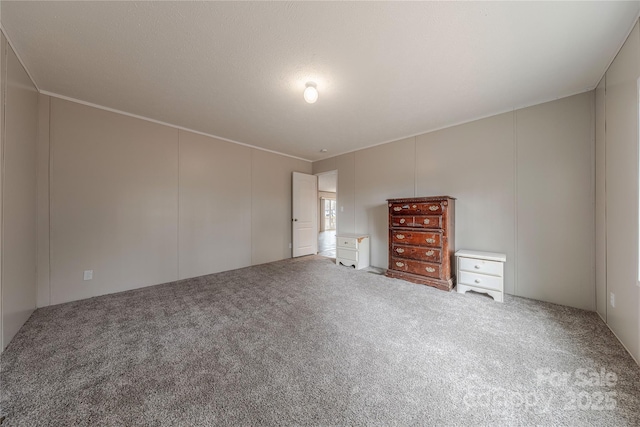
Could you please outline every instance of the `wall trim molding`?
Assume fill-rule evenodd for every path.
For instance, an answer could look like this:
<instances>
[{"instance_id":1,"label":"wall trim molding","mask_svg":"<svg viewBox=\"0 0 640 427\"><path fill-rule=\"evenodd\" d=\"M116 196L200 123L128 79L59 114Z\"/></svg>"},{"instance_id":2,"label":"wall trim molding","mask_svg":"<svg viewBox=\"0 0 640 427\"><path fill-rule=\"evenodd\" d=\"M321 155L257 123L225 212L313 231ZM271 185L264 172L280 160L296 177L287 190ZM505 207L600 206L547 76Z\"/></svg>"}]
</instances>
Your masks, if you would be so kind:
<instances>
[{"instance_id":1,"label":"wall trim molding","mask_svg":"<svg viewBox=\"0 0 640 427\"><path fill-rule=\"evenodd\" d=\"M0 22L0 31L5 37L9 45L18 59L19 63L23 68L38 92L40 93L40 89L36 82L19 53L15 47L3 26L2 26Z\"/></svg>"},{"instance_id":2,"label":"wall trim molding","mask_svg":"<svg viewBox=\"0 0 640 427\"><path fill-rule=\"evenodd\" d=\"M600 82L605 76L610 67L624 45L633 31L640 18L640 11L636 16L636 17L631 26L628 30L625 36L618 46L613 56L611 57L606 66L600 75L598 82L594 88L598 86Z\"/></svg>"},{"instance_id":3,"label":"wall trim molding","mask_svg":"<svg viewBox=\"0 0 640 427\"><path fill-rule=\"evenodd\" d=\"M268 149L222 137L173 124L139 115L116 109L85 101L41 89L40 94L68 101L114 113L154 123L180 130L204 136L239 145L258 150L272 153L278 155L308 162L312 162L311 160L291 155Z\"/></svg>"},{"instance_id":4,"label":"wall trim molding","mask_svg":"<svg viewBox=\"0 0 640 427\"><path fill-rule=\"evenodd\" d=\"M59 94L41 89L33 77L28 68L13 44L4 27L0 23L0 31L5 37L9 45L17 57L21 65L40 94L65 100L111 112L147 121L177 129L213 138L227 142L279 155L312 163L312 160L299 157L241 142L188 128L139 115L89 102Z\"/></svg>"},{"instance_id":5,"label":"wall trim molding","mask_svg":"<svg viewBox=\"0 0 640 427\"><path fill-rule=\"evenodd\" d=\"M636 360L636 359L625 343L624 343L610 326L603 318L600 314L596 312L596 313L601 320L602 320L605 325L616 338L618 341L623 347L627 352L630 357L640 366L640 361Z\"/></svg>"},{"instance_id":6,"label":"wall trim molding","mask_svg":"<svg viewBox=\"0 0 640 427\"><path fill-rule=\"evenodd\" d=\"M327 157L312 161L317 162L331 158L364 150L382 145L399 141L406 139L414 138L431 133L489 118L500 115L544 104L562 99L571 97L595 90L600 81L600 79L595 86L566 95L546 99L542 101L509 108L471 119L444 125L440 127L401 137L377 143L360 148L333 154Z\"/></svg>"}]
</instances>

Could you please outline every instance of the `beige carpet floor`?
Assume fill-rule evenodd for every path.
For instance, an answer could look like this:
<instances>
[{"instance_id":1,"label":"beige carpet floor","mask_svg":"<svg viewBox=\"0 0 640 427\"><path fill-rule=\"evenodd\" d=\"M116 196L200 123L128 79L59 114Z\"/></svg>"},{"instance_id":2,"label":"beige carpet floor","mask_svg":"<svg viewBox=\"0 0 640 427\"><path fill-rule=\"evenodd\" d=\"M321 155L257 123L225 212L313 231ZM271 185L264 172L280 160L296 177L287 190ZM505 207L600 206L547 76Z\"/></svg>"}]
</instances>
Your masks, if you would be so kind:
<instances>
[{"instance_id":1,"label":"beige carpet floor","mask_svg":"<svg viewBox=\"0 0 640 427\"><path fill-rule=\"evenodd\" d=\"M2 354L0 366L0 403L6 426L164 426L265 425L499 425L640 426L640 369L595 313L509 296L502 305L478 294L458 295L332 264L331 259L315 256L283 261L111 295L38 309Z\"/></svg>"}]
</instances>

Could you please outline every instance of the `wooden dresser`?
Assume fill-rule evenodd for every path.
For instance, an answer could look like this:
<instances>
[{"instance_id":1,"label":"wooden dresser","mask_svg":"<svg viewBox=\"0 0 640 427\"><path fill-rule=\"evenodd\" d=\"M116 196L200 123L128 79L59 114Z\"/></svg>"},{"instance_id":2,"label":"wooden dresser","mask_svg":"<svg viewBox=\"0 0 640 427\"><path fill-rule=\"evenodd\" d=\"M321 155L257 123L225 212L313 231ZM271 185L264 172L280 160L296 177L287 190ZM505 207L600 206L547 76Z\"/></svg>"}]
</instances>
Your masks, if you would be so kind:
<instances>
[{"instance_id":1,"label":"wooden dresser","mask_svg":"<svg viewBox=\"0 0 640 427\"><path fill-rule=\"evenodd\" d=\"M429 197L394 199L388 199L389 215L389 267L386 274L389 277L403 279L411 282L435 287L439 289L450 291L455 286L455 277L452 270L455 240L455 213L454 209L455 199L447 195L437 197Z\"/></svg>"}]
</instances>

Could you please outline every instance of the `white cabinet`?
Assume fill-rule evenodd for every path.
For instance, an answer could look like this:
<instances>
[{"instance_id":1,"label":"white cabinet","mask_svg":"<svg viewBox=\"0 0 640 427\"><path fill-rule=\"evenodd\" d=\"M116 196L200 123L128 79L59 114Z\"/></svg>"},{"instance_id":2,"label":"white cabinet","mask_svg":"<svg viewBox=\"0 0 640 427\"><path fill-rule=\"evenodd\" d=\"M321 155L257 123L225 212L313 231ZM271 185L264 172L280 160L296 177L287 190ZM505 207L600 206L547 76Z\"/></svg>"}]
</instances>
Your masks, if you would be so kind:
<instances>
[{"instance_id":1,"label":"white cabinet","mask_svg":"<svg viewBox=\"0 0 640 427\"><path fill-rule=\"evenodd\" d=\"M360 234L348 234L345 233L336 235L336 265L352 266L360 270L369 266L369 253L370 249L369 236Z\"/></svg>"},{"instance_id":2,"label":"white cabinet","mask_svg":"<svg viewBox=\"0 0 640 427\"><path fill-rule=\"evenodd\" d=\"M470 290L482 293L486 293L493 297L495 301L503 302L504 286L504 264L506 261L506 254L465 250L461 250L455 253L457 269L457 292L463 294Z\"/></svg>"}]
</instances>

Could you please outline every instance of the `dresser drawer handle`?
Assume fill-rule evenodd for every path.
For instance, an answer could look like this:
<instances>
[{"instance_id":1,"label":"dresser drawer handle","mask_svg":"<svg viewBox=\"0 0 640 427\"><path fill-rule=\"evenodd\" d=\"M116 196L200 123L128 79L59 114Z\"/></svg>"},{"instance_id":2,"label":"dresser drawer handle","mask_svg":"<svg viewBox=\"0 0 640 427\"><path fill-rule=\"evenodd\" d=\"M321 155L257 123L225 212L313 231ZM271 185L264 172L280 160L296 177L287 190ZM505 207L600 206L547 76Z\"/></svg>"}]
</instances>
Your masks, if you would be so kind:
<instances>
[{"instance_id":1,"label":"dresser drawer handle","mask_svg":"<svg viewBox=\"0 0 640 427\"><path fill-rule=\"evenodd\" d=\"M426 269L425 267L426 271L431 273L435 272L435 269L431 267L426 267Z\"/></svg>"},{"instance_id":2,"label":"dresser drawer handle","mask_svg":"<svg viewBox=\"0 0 640 427\"><path fill-rule=\"evenodd\" d=\"M434 255L434 251L432 250L428 251L424 254L427 256L431 256Z\"/></svg>"},{"instance_id":3,"label":"dresser drawer handle","mask_svg":"<svg viewBox=\"0 0 640 427\"><path fill-rule=\"evenodd\" d=\"M401 211L402 209L402 207L395 207L392 209L396 212Z\"/></svg>"},{"instance_id":4,"label":"dresser drawer handle","mask_svg":"<svg viewBox=\"0 0 640 427\"><path fill-rule=\"evenodd\" d=\"M396 248L396 252L402 254L400 253L404 253L404 249L402 248Z\"/></svg>"},{"instance_id":5,"label":"dresser drawer handle","mask_svg":"<svg viewBox=\"0 0 640 427\"><path fill-rule=\"evenodd\" d=\"M396 237L397 239L401 240L405 238L406 237L402 234L397 234Z\"/></svg>"},{"instance_id":6,"label":"dresser drawer handle","mask_svg":"<svg viewBox=\"0 0 640 427\"><path fill-rule=\"evenodd\" d=\"M439 208L439 206L431 206L430 205L429 210L433 211L437 211Z\"/></svg>"},{"instance_id":7,"label":"dresser drawer handle","mask_svg":"<svg viewBox=\"0 0 640 427\"><path fill-rule=\"evenodd\" d=\"M406 221L404 218L399 220L400 224L404 224Z\"/></svg>"},{"instance_id":8,"label":"dresser drawer handle","mask_svg":"<svg viewBox=\"0 0 640 427\"><path fill-rule=\"evenodd\" d=\"M396 266L399 267L403 267L404 265L404 263L402 262L396 262Z\"/></svg>"},{"instance_id":9,"label":"dresser drawer handle","mask_svg":"<svg viewBox=\"0 0 640 427\"><path fill-rule=\"evenodd\" d=\"M481 283L481 280L479 279L475 279L475 283Z\"/></svg>"},{"instance_id":10,"label":"dresser drawer handle","mask_svg":"<svg viewBox=\"0 0 640 427\"><path fill-rule=\"evenodd\" d=\"M427 238L426 241L427 243L431 243L431 244L435 243L436 240L432 238Z\"/></svg>"},{"instance_id":11,"label":"dresser drawer handle","mask_svg":"<svg viewBox=\"0 0 640 427\"><path fill-rule=\"evenodd\" d=\"M481 269L481 266L479 265L475 265L474 268L477 269Z\"/></svg>"},{"instance_id":12,"label":"dresser drawer handle","mask_svg":"<svg viewBox=\"0 0 640 427\"><path fill-rule=\"evenodd\" d=\"M426 225L430 224L430 220L428 219L424 219L424 224Z\"/></svg>"}]
</instances>

